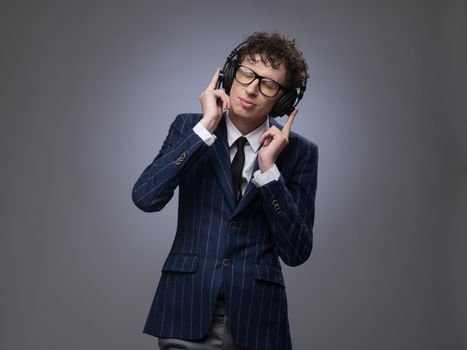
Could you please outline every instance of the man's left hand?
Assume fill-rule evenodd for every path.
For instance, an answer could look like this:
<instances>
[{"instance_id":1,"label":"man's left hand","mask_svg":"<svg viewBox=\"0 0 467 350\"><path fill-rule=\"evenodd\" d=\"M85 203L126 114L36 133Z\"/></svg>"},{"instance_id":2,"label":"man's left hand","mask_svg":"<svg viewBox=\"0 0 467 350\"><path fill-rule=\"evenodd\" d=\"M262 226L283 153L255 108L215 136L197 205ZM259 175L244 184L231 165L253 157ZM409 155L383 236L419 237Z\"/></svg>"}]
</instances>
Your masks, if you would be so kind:
<instances>
[{"instance_id":1,"label":"man's left hand","mask_svg":"<svg viewBox=\"0 0 467 350\"><path fill-rule=\"evenodd\" d=\"M292 124L297 113L298 113L298 109L295 108L288 118L282 130L273 125L262 135L259 141L262 146L258 153L258 161L259 167L262 173L263 173L269 169L274 165L276 160L280 153L286 146L289 142L288 139Z\"/></svg>"}]
</instances>

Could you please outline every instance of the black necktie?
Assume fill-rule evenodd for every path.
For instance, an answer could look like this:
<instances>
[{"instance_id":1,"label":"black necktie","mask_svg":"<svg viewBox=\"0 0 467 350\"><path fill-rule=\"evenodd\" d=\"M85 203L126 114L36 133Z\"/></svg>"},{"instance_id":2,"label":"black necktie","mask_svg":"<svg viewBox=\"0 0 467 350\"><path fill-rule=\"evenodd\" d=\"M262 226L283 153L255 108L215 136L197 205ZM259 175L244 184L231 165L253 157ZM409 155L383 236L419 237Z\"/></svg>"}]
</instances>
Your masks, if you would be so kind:
<instances>
[{"instance_id":1,"label":"black necktie","mask_svg":"<svg viewBox=\"0 0 467 350\"><path fill-rule=\"evenodd\" d=\"M242 195L241 186L242 178L242 174L245 160L244 149L245 144L247 141L246 137L240 136L236 141L238 148L232 163L231 167L232 171L233 189L234 196L237 202L237 204Z\"/></svg>"}]
</instances>

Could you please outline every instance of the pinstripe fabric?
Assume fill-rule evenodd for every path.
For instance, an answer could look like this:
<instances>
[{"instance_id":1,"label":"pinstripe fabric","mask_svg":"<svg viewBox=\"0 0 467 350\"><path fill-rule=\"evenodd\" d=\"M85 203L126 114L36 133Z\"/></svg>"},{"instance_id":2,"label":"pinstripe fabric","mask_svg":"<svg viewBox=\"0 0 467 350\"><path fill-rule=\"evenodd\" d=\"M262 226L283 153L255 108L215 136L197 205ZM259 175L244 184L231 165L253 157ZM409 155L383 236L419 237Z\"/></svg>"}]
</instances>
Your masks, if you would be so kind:
<instances>
[{"instance_id":1,"label":"pinstripe fabric","mask_svg":"<svg viewBox=\"0 0 467 350\"><path fill-rule=\"evenodd\" d=\"M179 205L177 229L171 249L162 269L162 274L144 328L143 332L154 336L189 339L199 339L206 335L213 319L214 308L221 283L224 282L226 307L233 338L237 344L249 349L288 350L292 348L287 311L286 291L279 258L289 266L296 266L305 262L311 253L317 173L318 150L316 145L291 131L288 143L275 163L281 173L280 179L257 188L251 181L237 206L234 201L225 120L221 120L215 132L218 139L209 147L191 129L202 118L201 114L182 114L177 116L159 153L134 184L131 198L136 206L147 213L161 210L173 195L175 188L179 185ZM272 117L270 124L282 128Z\"/></svg>"}]
</instances>

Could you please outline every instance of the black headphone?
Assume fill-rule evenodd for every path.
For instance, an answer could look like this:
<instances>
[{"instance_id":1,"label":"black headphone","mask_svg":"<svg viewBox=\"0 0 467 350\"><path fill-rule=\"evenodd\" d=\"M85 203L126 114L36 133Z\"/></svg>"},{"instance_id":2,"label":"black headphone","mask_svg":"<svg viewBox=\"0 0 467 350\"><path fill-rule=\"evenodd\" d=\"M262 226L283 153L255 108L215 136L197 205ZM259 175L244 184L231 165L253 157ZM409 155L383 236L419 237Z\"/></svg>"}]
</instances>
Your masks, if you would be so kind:
<instances>
[{"instance_id":1,"label":"black headphone","mask_svg":"<svg viewBox=\"0 0 467 350\"><path fill-rule=\"evenodd\" d=\"M275 104L269 114L272 117L278 117L286 114L290 115L299 102L302 98L306 89L306 79L300 87L301 88L288 90L283 94ZM240 48L246 44L246 40L234 48L228 57L219 75L216 87L218 90L222 86L227 94L229 95L236 71L237 67L237 61L236 57Z\"/></svg>"}]
</instances>

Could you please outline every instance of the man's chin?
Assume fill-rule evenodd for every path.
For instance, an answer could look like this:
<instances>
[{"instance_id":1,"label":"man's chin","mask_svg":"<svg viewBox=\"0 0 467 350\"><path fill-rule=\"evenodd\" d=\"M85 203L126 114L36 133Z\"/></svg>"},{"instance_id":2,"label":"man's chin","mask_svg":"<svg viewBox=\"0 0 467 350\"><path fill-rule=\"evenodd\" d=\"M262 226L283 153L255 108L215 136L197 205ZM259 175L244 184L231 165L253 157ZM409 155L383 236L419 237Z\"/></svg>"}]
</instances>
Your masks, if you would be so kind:
<instances>
[{"instance_id":1,"label":"man's chin","mask_svg":"<svg viewBox=\"0 0 467 350\"><path fill-rule=\"evenodd\" d=\"M242 119L253 119L257 118L257 113L255 110L251 110L247 111L240 107L241 108L233 108L230 110L229 115L231 118Z\"/></svg>"},{"instance_id":2,"label":"man's chin","mask_svg":"<svg viewBox=\"0 0 467 350\"><path fill-rule=\"evenodd\" d=\"M229 114L229 118L234 122L239 122L243 124L244 125L257 126L263 122L267 118L267 114L266 116L260 116L256 113L247 113L243 111L242 113L236 113L231 110L230 110Z\"/></svg>"}]
</instances>

